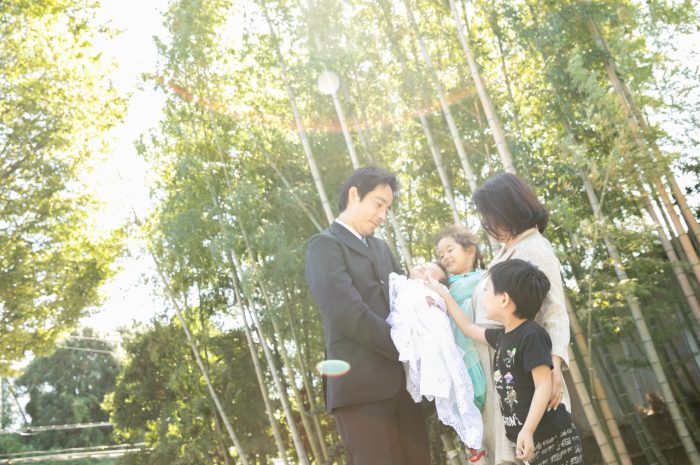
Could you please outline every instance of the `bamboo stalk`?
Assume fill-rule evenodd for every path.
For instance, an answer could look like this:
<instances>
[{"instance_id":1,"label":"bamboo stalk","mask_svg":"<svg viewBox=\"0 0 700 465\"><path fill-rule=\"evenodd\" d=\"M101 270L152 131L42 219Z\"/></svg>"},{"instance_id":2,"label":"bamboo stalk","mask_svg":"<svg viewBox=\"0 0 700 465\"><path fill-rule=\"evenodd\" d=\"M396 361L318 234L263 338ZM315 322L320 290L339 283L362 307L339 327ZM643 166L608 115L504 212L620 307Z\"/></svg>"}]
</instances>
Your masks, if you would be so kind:
<instances>
[{"instance_id":1,"label":"bamboo stalk","mask_svg":"<svg viewBox=\"0 0 700 465\"><path fill-rule=\"evenodd\" d=\"M610 436L620 463L623 465L631 465L632 463L627 449L609 403L604 389L599 378L592 373L590 379L594 394L600 408L601 414ZM565 302L570 323L577 347L584 361L585 367L593 367L592 360L589 349L590 343L587 342L577 316L573 310L573 306L568 296L569 295L565 295ZM576 381L577 379L572 372L572 378Z\"/></svg>"},{"instance_id":2,"label":"bamboo stalk","mask_svg":"<svg viewBox=\"0 0 700 465\"><path fill-rule=\"evenodd\" d=\"M625 381L621 379L619 372L617 370L617 363L612 357L608 349L603 343L597 346L603 360L603 362L609 362L600 364L607 373L613 387L612 392L624 414L628 420L634 431L637 439L648 464L653 465L669 465L662 452L652 444L653 440L652 435L645 423L640 420L627 391Z\"/></svg>"},{"instance_id":3,"label":"bamboo stalk","mask_svg":"<svg viewBox=\"0 0 700 465\"><path fill-rule=\"evenodd\" d=\"M642 199L649 215L655 222L658 235L665 252L668 257L677 280L681 288L683 294L697 321L700 323L700 304L689 280L686 275L680 262L674 250L672 245L661 228L660 222L651 202L647 195L643 195Z\"/></svg>"},{"instance_id":4,"label":"bamboo stalk","mask_svg":"<svg viewBox=\"0 0 700 465\"><path fill-rule=\"evenodd\" d=\"M497 150L501 158L504 168L506 172L515 173L515 169L513 163L512 158L503 129L494 105L491 99L470 46L463 32L460 18L454 0L449 0L451 10L459 41L466 55L472 77L476 87L482 107L486 115L488 123L495 141Z\"/></svg>"},{"instance_id":5,"label":"bamboo stalk","mask_svg":"<svg viewBox=\"0 0 700 465\"><path fill-rule=\"evenodd\" d=\"M259 339L273 379L273 382L279 395L296 451L298 459L301 465L309 465L309 461L305 451L303 443L293 417L291 408L288 402L287 397L279 376L277 366L272 355L260 322L249 296L245 295L246 299L248 300L249 312L258 334ZM226 251L226 256L229 261L233 272L240 278L240 274L243 269L239 260L234 251L230 249Z\"/></svg>"},{"instance_id":6,"label":"bamboo stalk","mask_svg":"<svg viewBox=\"0 0 700 465\"><path fill-rule=\"evenodd\" d=\"M604 65L609 79L625 111L626 121L633 135L635 142L650 158L655 163L659 164L660 152L658 147L653 141L647 142L642 138L642 134L649 134L649 127L636 105L629 89L622 80L615 61L599 27L590 16L586 16L586 25L595 44L601 52ZM696 238L700 241L700 226L692 211L688 206L686 199L669 168L664 165L664 170L673 194L677 201L683 217ZM654 172L653 177L655 185L661 186L661 192L666 190L658 175ZM700 464L700 455L693 451L691 460ZM672 218L677 215L672 208L668 213Z\"/></svg>"},{"instance_id":7,"label":"bamboo stalk","mask_svg":"<svg viewBox=\"0 0 700 465\"><path fill-rule=\"evenodd\" d=\"M290 183L272 160L267 152L263 151L263 155L268 163L273 169L283 183L287 191L295 202L306 215L319 232L323 231L323 229L308 208L295 193Z\"/></svg>"},{"instance_id":8,"label":"bamboo stalk","mask_svg":"<svg viewBox=\"0 0 700 465\"><path fill-rule=\"evenodd\" d=\"M580 399L584 413L590 425L597 443L600 448L603 459L605 464L614 464L618 463L612 447L600 424L587 390L583 381L583 377L574 353L569 348L569 358L570 360L569 367L574 383L574 387Z\"/></svg>"},{"instance_id":9,"label":"bamboo stalk","mask_svg":"<svg viewBox=\"0 0 700 465\"><path fill-rule=\"evenodd\" d=\"M443 187L447 201L450 206L454 223L461 224L460 216L456 204L452 187L440 151L435 142L424 111L418 111L418 118L425 137ZM394 54L400 63L403 74L409 75L408 66L405 58L400 48L395 36L395 31L391 20L391 16L387 10L385 3L382 3L384 18L388 28L387 36L394 50ZM417 95L417 89L410 89L409 93ZM411 104L416 104L420 103L417 97Z\"/></svg>"},{"instance_id":10,"label":"bamboo stalk","mask_svg":"<svg viewBox=\"0 0 700 465\"><path fill-rule=\"evenodd\" d=\"M625 289L623 293L631 312L635 326L639 334L644 351L658 382L668 407L675 428L692 464L700 463L700 457L682 417L679 407L670 387L668 379L664 371L646 323L642 315L641 307L635 295ZM622 261L617 248L607 234L603 234L603 239L617 276L621 282L627 282L629 279L626 271L622 265ZM595 193L590 182L584 182L584 186L596 218L602 220L603 216Z\"/></svg>"},{"instance_id":11,"label":"bamboo stalk","mask_svg":"<svg viewBox=\"0 0 700 465\"><path fill-rule=\"evenodd\" d=\"M425 136L440 179L443 186L448 203L450 207L454 223L456 224L460 224L461 220L458 213L455 200L445 166L440 152L436 145L424 114L421 110L418 114L419 120Z\"/></svg>"},{"instance_id":12,"label":"bamboo stalk","mask_svg":"<svg viewBox=\"0 0 700 465\"><path fill-rule=\"evenodd\" d=\"M301 394L295 382L295 374L290 360L285 348L281 347L280 353L291 388L301 416L303 426L317 463L325 462L328 460L327 453L316 441L316 437L312 426L309 422L310 413L305 410ZM273 326L273 330L278 340L282 340L282 333L277 322L277 318L272 311L273 307L267 288L262 279L255 279L263 297L264 303ZM241 223L239 221L239 227L246 246L251 263L258 265L251 247Z\"/></svg>"},{"instance_id":13,"label":"bamboo stalk","mask_svg":"<svg viewBox=\"0 0 700 465\"><path fill-rule=\"evenodd\" d=\"M280 68L297 128L312 176L315 185L317 189L326 218L329 224L333 222L335 217L333 213L324 187L322 181L320 171L310 145L307 134L297 107L296 98L287 77L287 69L277 38L272 22L269 16L267 5L265 1L260 1L261 7L274 43L277 58Z\"/></svg>"},{"instance_id":14,"label":"bamboo stalk","mask_svg":"<svg viewBox=\"0 0 700 465\"><path fill-rule=\"evenodd\" d=\"M437 93L440 104L451 134L460 161L472 193L477 189L477 183L475 175L467 156L458 130L448 103L446 99L444 90L439 80L426 46L417 24L411 7L408 0L403 0L411 27L415 34L424 60L428 69L434 87Z\"/></svg>"},{"instance_id":15,"label":"bamboo stalk","mask_svg":"<svg viewBox=\"0 0 700 465\"><path fill-rule=\"evenodd\" d=\"M272 430L278 452L285 465L289 464L288 456L280 430L279 425L274 416L274 410L271 403L265 381L259 357L253 340L249 321L244 310L244 300L238 280L234 274L231 279L232 287L236 301L241 306L244 325L243 327L257 380L261 393L265 407L266 414Z\"/></svg>"},{"instance_id":16,"label":"bamboo stalk","mask_svg":"<svg viewBox=\"0 0 700 465\"><path fill-rule=\"evenodd\" d=\"M440 434L440 438L443 444L447 457L449 465L461 465L461 462L459 458L459 451L455 448L450 439L446 433Z\"/></svg>"},{"instance_id":17,"label":"bamboo stalk","mask_svg":"<svg viewBox=\"0 0 700 465\"><path fill-rule=\"evenodd\" d=\"M288 402L286 393L279 378L276 364L270 352L268 344L255 310L254 304L249 295L245 295L240 288L236 296L241 299L245 297L247 301L249 314L250 314L256 330L267 362L272 376L275 387L280 398L285 416L287 420L290 433L292 436L298 459L302 465L309 465L309 463ZM233 275L232 279L234 283L241 279L243 269L237 256L233 250L227 250L225 254ZM220 211L221 209L212 185L209 182L210 193L214 206ZM228 177L228 172L224 169L224 174L229 191L233 188L230 180ZM312 449L317 452L313 446L313 435L311 434L308 439L312 445ZM220 218L221 226L226 230L226 225ZM215 139L218 148L218 137L215 135ZM218 150L219 156L222 157L222 151ZM303 404L300 402L299 408L303 409ZM246 246L249 251L249 245L246 239ZM239 304L243 305L243 300L239 300ZM293 373L290 380L293 383ZM301 411L302 419L305 417Z\"/></svg>"},{"instance_id":18,"label":"bamboo stalk","mask_svg":"<svg viewBox=\"0 0 700 465\"><path fill-rule=\"evenodd\" d=\"M242 314L244 321L243 327L251 356L253 362L257 380L260 388L264 403L266 412L280 457L285 465L289 463L286 448L283 441L278 423L274 417L273 411L267 390L258 355L255 349L255 344L253 340L248 319L244 310ZM239 291L236 291L236 299L241 305L243 301ZM236 282L234 289L238 288L237 280L232 280Z\"/></svg>"},{"instance_id":19,"label":"bamboo stalk","mask_svg":"<svg viewBox=\"0 0 700 465\"><path fill-rule=\"evenodd\" d=\"M322 450L324 461L328 463L329 455L328 450L324 439L318 413L319 409L314 392L314 388L309 376L311 370L308 365L303 359L301 351L302 346L296 331L290 308L289 298L287 297L285 305L287 320L292 335L292 339L299 349L296 352L296 359L298 366L298 372L301 377L308 399L310 407L310 413L317 438Z\"/></svg>"},{"instance_id":20,"label":"bamboo stalk","mask_svg":"<svg viewBox=\"0 0 700 465\"><path fill-rule=\"evenodd\" d=\"M676 215L670 215L670 218L676 231L676 234L683 250L687 258L688 263L692 270L698 284L700 284L700 261L696 252L684 228L680 222L680 218ZM656 179L656 183L657 189L663 203L668 211L674 208L666 191L660 183L660 180Z\"/></svg>"},{"instance_id":21,"label":"bamboo stalk","mask_svg":"<svg viewBox=\"0 0 700 465\"><path fill-rule=\"evenodd\" d=\"M213 387L208 372L203 363L195 341L191 333L177 301L174 297L163 272L161 264L153 251L149 246L148 250L155 264L155 269L161 280L167 296L171 302L179 320L182 326L200 372L204 379L210 395L221 418L224 423L225 427L243 465L249 465L248 459L232 426L224 410L220 400ZM138 218L136 220L138 224Z\"/></svg>"}]
</instances>

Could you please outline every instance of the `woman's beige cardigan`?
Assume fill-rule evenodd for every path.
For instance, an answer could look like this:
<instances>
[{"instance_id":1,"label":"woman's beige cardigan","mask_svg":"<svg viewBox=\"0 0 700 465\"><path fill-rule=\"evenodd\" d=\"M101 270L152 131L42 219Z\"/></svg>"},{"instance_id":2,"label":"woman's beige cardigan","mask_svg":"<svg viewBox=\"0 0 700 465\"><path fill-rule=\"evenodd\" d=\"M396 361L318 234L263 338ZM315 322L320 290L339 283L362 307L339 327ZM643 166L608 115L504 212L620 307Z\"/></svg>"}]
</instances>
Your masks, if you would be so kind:
<instances>
[{"instance_id":1,"label":"woman's beige cardigan","mask_svg":"<svg viewBox=\"0 0 700 465\"><path fill-rule=\"evenodd\" d=\"M569 321L565 305L564 291L561 277L560 264L549 241L540 234L536 227L523 232L509 245L501 248L489 266L513 258L519 258L535 265L546 274L550 281L551 287L535 320L546 329L552 341L552 354L561 357L564 366L569 364L568 347L570 339ZM492 364L494 351L486 344L476 343L477 348L487 381L487 398L482 414L484 425L484 446L487 450L488 465L498 465L511 462L518 463L514 455L514 446L506 437L497 394L492 374L493 370ZM472 305L475 310L475 323L484 327L500 326L497 322L489 320L484 317L483 299L486 273L475 289ZM570 412L570 400L566 386L563 386L564 393L562 401Z\"/></svg>"}]
</instances>

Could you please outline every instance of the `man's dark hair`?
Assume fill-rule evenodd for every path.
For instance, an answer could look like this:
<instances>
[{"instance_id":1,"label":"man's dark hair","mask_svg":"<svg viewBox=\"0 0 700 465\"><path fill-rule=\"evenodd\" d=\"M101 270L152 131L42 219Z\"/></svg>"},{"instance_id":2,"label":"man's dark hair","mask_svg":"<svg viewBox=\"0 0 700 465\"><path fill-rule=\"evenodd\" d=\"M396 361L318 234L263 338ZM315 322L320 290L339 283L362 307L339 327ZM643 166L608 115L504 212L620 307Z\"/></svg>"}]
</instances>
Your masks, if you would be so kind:
<instances>
[{"instance_id":1,"label":"man's dark hair","mask_svg":"<svg viewBox=\"0 0 700 465\"><path fill-rule=\"evenodd\" d=\"M538 199L531 187L516 175L509 173L500 173L490 178L475 190L471 198L480 216L482 227L491 235L500 240L507 239L498 235L505 232L512 238L533 227L537 226L540 233L544 232L548 222L549 215L546 209Z\"/></svg>"},{"instance_id":2,"label":"man's dark hair","mask_svg":"<svg viewBox=\"0 0 700 465\"><path fill-rule=\"evenodd\" d=\"M546 275L534 265L521 259L509 259L494 265L489 270L489 275L492 282L494 293L499 294L507 293L516 306L514 315L520 318L532 320L540 309L545 298L550 289L550 282Z\"/></svg>"},{"instance_id":3,"label":"man's dark hair","mask_svg":"<svg viewBox=\"0 0 700 465\"><path fill-rule=\"evenodd\" d=\"M339 211L343 212L347 206L350 188L355 186L357 189L361 200L370 192L374 190L377 186L384 185L389 185L395 196L397 189L397 181L394 174L386 170L372 166L357 168L346 180L340 192L338 203Z\"/></svg>"}]
</instances>

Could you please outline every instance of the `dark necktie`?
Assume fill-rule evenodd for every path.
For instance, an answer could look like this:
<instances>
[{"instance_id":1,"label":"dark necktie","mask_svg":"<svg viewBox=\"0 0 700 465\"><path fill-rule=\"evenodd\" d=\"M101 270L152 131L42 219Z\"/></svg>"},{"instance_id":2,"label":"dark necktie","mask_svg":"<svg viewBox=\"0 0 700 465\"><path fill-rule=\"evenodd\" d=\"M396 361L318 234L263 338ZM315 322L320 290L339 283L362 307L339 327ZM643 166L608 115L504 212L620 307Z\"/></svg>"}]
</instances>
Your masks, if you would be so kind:
<instances>
[{"instance_id":1,"label":"dark necktie","mask_svg":"<svg viewBox=\"0 0 700 465\"><path fill-rule=\"evenodd\" d=\"M360 240L362 241L364 245L368 247L368 242L366 237L364 236L360 236Z\"/></svg>"}]
</instances>

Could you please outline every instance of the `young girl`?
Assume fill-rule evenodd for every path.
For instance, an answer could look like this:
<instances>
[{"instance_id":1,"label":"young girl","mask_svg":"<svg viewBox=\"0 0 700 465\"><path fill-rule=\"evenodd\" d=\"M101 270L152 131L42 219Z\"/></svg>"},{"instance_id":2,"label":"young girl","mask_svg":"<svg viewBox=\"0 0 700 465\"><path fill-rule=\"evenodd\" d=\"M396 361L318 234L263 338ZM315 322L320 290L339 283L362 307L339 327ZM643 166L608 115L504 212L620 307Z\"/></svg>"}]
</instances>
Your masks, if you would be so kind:
<instances>
[{"instance_id":1,"label":"young girl","mask_svg":"<svg viewBox=\"0 0 700 465\"><path fill-rule=\"evenodd\" d=\"M484 271L480 266L481 262L477 237L465 227L457 225L452 225L441 231L436 238L436 254L439 261L445 268L449 274L448 281L450 294L455 300L466 315L473 321L474 315L471 303L474 290ZM484 374L473 341L464 335L457 327L452 317L450 321L455 341L464 352L463 359L475 387L475 404L480 408L484 406L486 391L486 384Z\"/></svg>"},{"instance_id":2,"label":"young girl","mask_svg":"<svg viewBox=\"0 0 700 465\"><path fill-rule=\"evenodd\" d=\"M449 292L465 314L473 321L474 315L471 303L475 288L484 273L483 266L478 247L478 238L464 226L452 225L442 230L436 237L436 256L449 273ZM483 408L486 398L486 380L474 342L460 331L453 318L449 318L455 342L464 351L463 360L467 368L474 387L474 402L479 409ZM470 463L479 463L485 453L483 450L468 450Z\"/></svg>"},{"instance_id":3,"label":"young girl","mask_svg":"<svg viewBox=\"0 0 700 465\"><path fill-rule=\"evenodd\" d=\"M438 416L441 422L455 429L463 443L469 448L478 449L481 445L483 434L483 423L480 412L474 402L474 391L469 374L462 360L462 352L455 343L447 314L444 299L425 285L431 279L447 283L447 273L437 263L427 263L413 268L409 278L395 273L390 273L390 313L387 320L391 327L391 336L406 371L406 388L415 402L420 402L423 397L434 400Z\"/></svg>"}]
</instances>

